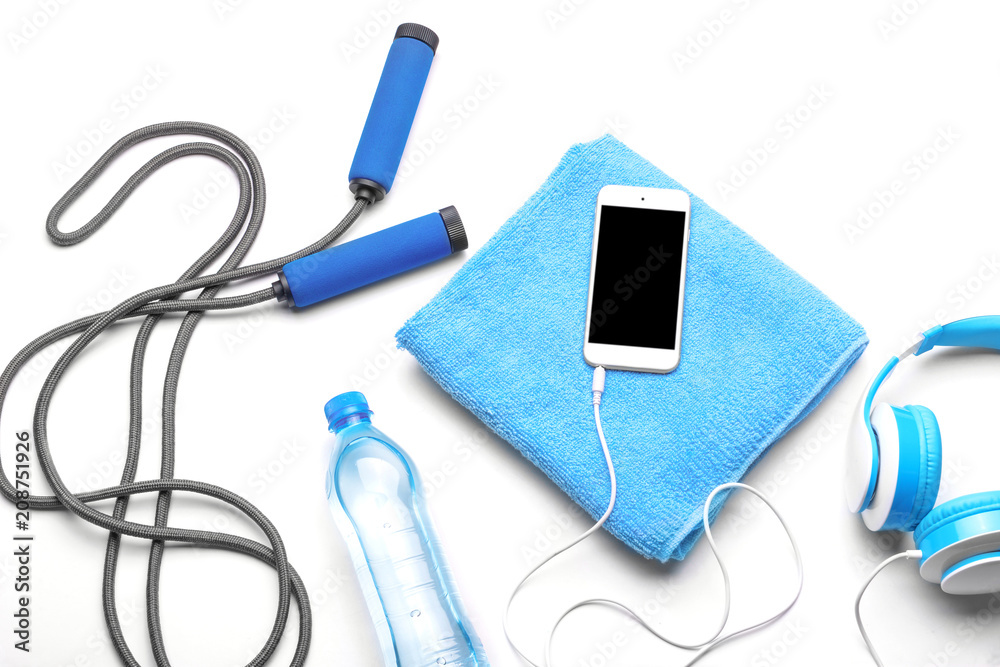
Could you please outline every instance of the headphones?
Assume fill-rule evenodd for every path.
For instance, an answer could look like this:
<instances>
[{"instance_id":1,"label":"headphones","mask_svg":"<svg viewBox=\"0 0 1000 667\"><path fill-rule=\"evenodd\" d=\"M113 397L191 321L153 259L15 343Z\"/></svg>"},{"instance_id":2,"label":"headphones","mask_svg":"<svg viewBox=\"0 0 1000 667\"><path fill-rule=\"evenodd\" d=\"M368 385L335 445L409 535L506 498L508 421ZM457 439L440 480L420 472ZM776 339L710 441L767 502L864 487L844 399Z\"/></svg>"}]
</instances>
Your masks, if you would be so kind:
<instances>
[{"instance_id":1,"label":"headphones","mask_svg":"<svg viewBox=\"0 0 1000 667\"><path fill-rule=\"evenodd\" d=\"M913 538L920 553L919 569L922 579L940 586L945 593L970 595L1000 591L1000 490L965 495L935 507L942 475L942 440L936 417L929 408L917 405L899 407L883 403L873 404L876 393L901 360L911 355L921 355L937 346L967 347L1000 349L1000 316L982 316L957 321L925 331L921 341L887 363L869 383L853 419L847 450L846 498L850 511L861 514L867 527L874 531L913 531Z\"/></svg>"}]
</instances>

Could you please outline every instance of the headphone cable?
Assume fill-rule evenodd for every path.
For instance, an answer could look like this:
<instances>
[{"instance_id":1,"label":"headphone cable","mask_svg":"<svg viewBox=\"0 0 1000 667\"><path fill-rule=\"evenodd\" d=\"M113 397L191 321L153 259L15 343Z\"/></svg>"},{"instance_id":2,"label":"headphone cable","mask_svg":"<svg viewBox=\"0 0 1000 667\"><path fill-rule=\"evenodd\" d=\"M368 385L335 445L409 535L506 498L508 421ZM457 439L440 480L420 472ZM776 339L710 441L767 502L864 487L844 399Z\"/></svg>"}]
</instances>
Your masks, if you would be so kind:
<instances>
[{"instance_id":1,"label":"headphone cable","mask_svg":"<svg viewBox=\"0 0 1000 667\"><path fill-rule=\"evenodd\" d=\"M922 552L918 550L910 550L898 553L888 558L877 566L869 576L861 588L856 598L855 605L855 615L858 627L871 656L878 667L884 667L884 664L880 658L866 630L860 611L860 607L863 596L869 586L879 573L889 565L897 560L904 559L918 559L922 557Z\"/></svg>"},{"instance_id":2,"label":"headphone cable","mask_svg":"<svg viewBox=\"0 0 1000 667\"><path fill-rule=\"evenodd\" d=\"M589 599L578 602L562 613L550 631L546 642L543 666L552 667L552 643L556 631L565 618L575 610L585 606L598 605L611 607L627 614L646 630L665 643L681 649L698 651L684 667L692 666L713 649L730 640L771 624L781 618L794 606L801 594L804 581L801 552L785 520L772 504L756 489L743 483L733 482L719 485L710 493L705 502L703 512L703 524L706 538L723 576L725 594L724 611L718 628L709 639L699 643L687 644L670 639L652 627L634 609L616 601L600 598ZM731 591L729 574L724 561L718 550L710 525L710 508L717 494L730 489L741 489L753 493L769 508L778 520L787 536L795 556L797 572L797 586L793 598L779 611L763 620L727 634L722 634L729 619L731 603ZM540 667L520 650L511 636L508 621L513 600L524 585L535 573L552 560L581 542L602 527L614 509L617 493L617 482L614 467L603 429L600 411L601 399L604 391L606 370L598 365L594 371L592 390L595 424L609 474L611 491L608 507L597 523L584 533L545 558L525 575L510 594L503 618L503 627L506 638L515 652L524 662L533 667Z\"/></svg>"}]
</instances>

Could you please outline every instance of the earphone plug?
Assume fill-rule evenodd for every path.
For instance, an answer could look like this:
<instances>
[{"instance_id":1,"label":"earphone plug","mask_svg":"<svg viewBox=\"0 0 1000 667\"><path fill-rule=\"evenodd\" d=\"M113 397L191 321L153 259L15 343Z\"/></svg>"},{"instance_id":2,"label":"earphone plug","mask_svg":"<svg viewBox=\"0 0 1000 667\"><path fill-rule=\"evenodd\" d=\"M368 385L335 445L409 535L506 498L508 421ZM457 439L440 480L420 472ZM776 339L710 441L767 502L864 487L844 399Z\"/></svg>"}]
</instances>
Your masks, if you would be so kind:
<instances>
[{"instance_id":1,"label":"earphone plug","mask_svg":"<svg viewBox=\"0 0 1000 667\"><path fill-rule=\"evenodd\" d=\"M604 391L606 372L603 366L597 366L594 371L592 388L593 400L593 405L600 405L601 401L601 397Z\"/></svg>"}]
</instances>

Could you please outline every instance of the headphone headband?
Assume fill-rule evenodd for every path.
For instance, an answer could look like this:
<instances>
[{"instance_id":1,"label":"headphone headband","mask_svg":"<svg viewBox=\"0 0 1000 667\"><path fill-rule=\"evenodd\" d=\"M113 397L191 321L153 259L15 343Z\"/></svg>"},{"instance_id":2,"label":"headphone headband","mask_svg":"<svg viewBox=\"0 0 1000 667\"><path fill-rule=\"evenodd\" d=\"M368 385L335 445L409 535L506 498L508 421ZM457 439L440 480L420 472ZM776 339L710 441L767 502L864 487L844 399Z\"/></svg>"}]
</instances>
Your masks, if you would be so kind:
<instances>
[{"instance_id":1,"label":"headphone headband","mask_svg":"<svg viewBox=\"0 0 1000 667\"><path fill-rule=\"evenodd\" d=\"M1000 316L991 315L974 317L956 321L942 326L936 326L923 333L923 340L915 352L918 356L937 346L945 346L987 348L1000 350Z\"/></svg>"}]
</instances>

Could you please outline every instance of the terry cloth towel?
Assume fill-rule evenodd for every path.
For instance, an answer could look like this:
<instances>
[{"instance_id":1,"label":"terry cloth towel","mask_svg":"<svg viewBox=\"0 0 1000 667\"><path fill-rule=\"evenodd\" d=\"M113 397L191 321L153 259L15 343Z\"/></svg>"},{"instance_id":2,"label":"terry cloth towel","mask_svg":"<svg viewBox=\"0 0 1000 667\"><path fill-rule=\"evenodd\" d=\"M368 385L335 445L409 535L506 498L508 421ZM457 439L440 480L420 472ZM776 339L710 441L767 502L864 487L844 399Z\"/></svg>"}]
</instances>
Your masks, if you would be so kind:
<instances>
[{"instance_id":1,"label":"terry cloth towel","mask_svg":"<svg viewBox=\"0 0 1000 667\"><path fill-rule=\"evenodd\" d=\"M864 351L868 341L863 328L815 287L693 194L680 365L668 375L609 371L602 406L604 427L618 478L618 500L606 528L639 553L660 560L683 558L700 535L703 502L716 485L739 480L770 446L810 412ZM611 486L593 421L591 398L592 371L582 354L596 198L603 185L614 184L685 189L613 137L571 147L544 184L456 274L448 284L397 333L397 340L445 390L542 470L595 519L606 510Z\"/></svg>"}]
</instances>

